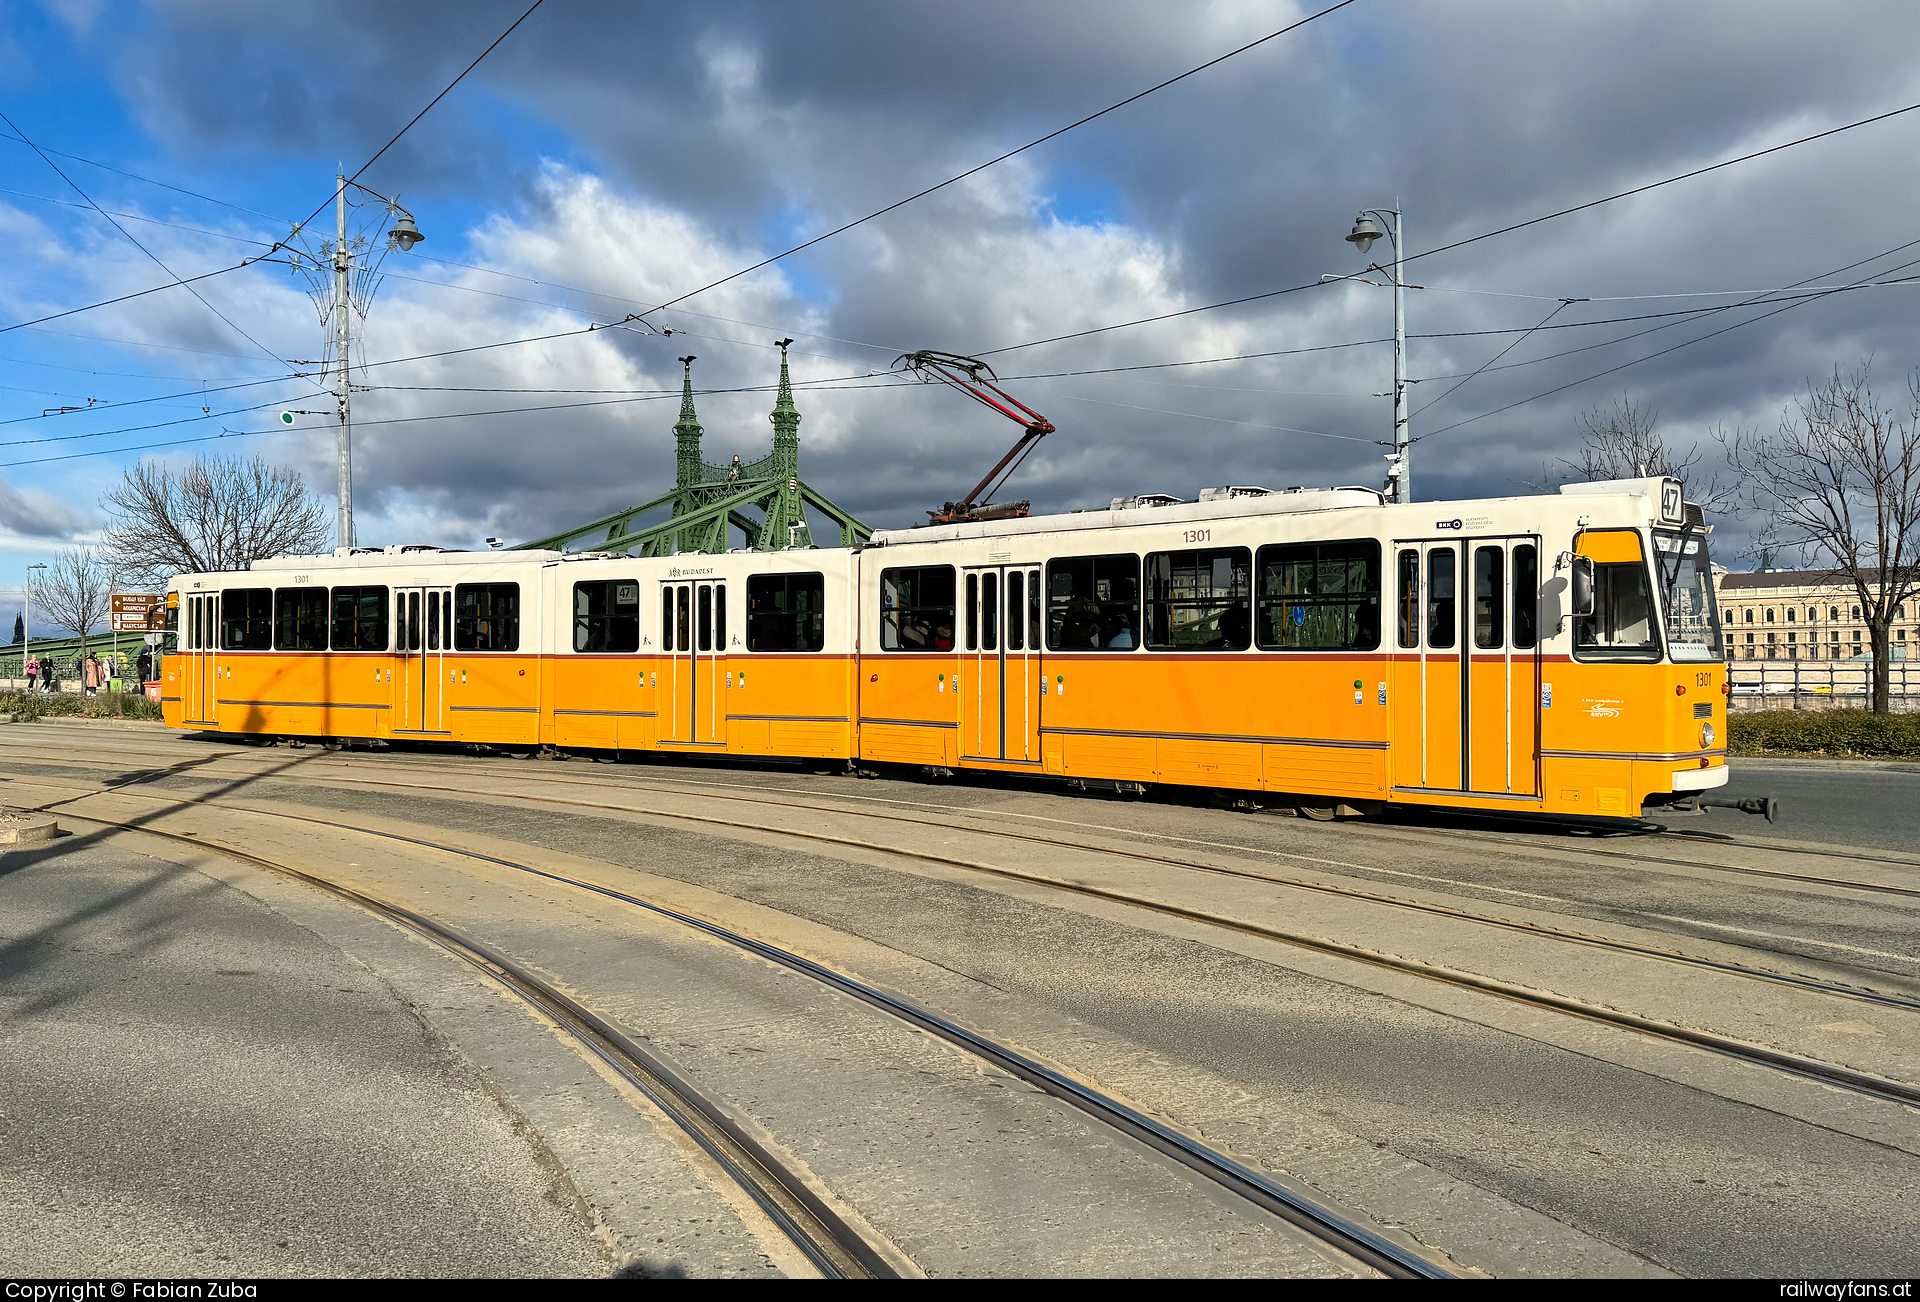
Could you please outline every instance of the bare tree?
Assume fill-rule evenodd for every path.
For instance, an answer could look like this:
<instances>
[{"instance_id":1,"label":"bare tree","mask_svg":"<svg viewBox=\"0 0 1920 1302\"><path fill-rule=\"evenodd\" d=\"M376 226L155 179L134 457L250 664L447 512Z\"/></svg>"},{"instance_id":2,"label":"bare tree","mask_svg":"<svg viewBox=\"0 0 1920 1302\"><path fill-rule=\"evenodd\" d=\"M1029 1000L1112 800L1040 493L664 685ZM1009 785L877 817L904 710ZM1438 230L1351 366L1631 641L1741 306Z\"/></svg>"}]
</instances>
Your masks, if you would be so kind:
<instances>
[{"instance_id":1,"label":"bare tree","mask_svg":"<svg viewBox=\"0 0 1920 1302\"><path fill-rule=\"evenodd\" d=\"M1700 467L1701 453L1698 447L1682 452L1657 431L1658 412L1635 402L1625 393L1608 408L1596 408L1578 418L1583 442L1575 459L1558 461L1560 471L1547 473L1545 488L1573 480L1592 481L1660 476L1680 479L1686 487L1686 498L1710 511L1727 511L1738 501L1734 486Z\"/></svg>"},{"instance_id":2,"label":"bare tree","mask_svg":"<svg viewBox=\"0 0 1920 1302\"><path fill-rule=\"evenodd\" d=\"M1738 431L1729 442L1730 457L1747 472L1742 491L1762 518L1760 545L1798 548L1807 560L1831 563L1835 577L1852 583L1869 630L1872 664L1872 710L1886 714L1890 709L1890 631L1897 609L1920 593L1920 370L1909 376L1906 409L1898 412L1880 403L1870 387L1868 363L1813 384L1783 416L1777 435Z\"/></svg>"},{"instance_id":3,"label":"bare tree","mask_svg":"<svg viewBox=\"0 0 1920 1302\"><path fill-rule=\"evenodd\" d=\"M155 587L180 573L246 569L254 560L281 555L320 552L331 537L329 513L307 490L298 472L273 465L258 456L243 461L237 458L199 459L178 473L155 461L143 460L101 498L111 520L101 542L108 557L128 580Z\"/></svg>"},{"instance_id":4,"label":"bare tree","mask_svg":"<svg viewBox=\"0 0 1920 1302\"><path fill-rule=\"evenodd\" d=\"M86 653L86 639L108 616L114 576L108 562L88 548L76 548L57 553L33 595L53 624L71 631L82 639L82 655Z\"/></svg>"}]
</instances>

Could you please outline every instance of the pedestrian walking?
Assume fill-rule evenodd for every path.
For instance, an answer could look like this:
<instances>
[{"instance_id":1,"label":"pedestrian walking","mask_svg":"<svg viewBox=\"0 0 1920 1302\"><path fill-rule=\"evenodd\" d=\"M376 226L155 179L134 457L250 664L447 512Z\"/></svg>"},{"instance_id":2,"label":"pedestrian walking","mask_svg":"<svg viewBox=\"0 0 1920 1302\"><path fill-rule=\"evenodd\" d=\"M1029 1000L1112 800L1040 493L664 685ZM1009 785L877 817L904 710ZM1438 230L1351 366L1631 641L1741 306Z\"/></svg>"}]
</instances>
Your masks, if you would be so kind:
<instances>
[{"instance_id":1,"label":"pedestrian walking","mask_svg":"<svg viewBox=\"0 0 1920 1302\"><path fill-rule=\"evenodd\" d=\"M139 654L136 665L139 681L144 684L153 680L153 659L151 646L144 646Z\"/></svg>"},{"instance_id":2,"label":"pedestrian walking","mask_svg":"<svg viewBox=\"0 0 1920 1302\"><path fill-rule=\"evenodd\" d=\"M104 681L102 662L90 651L82 664L82 679L85 696L93 697Z\"/></svg>"},{"instance_id":3,"label":"pedestrian walking","mask_svg":"<svg viewBox=\"0 0 1920 1302\"><path fill-rule=\"evenodd\" d=\"M43 692L51 693L57 690L56 679L56 668L53 657L49 655L41 661L40 668Z\"/></svg>"},{"instance_id":4,"label":"pedestrian walking","mask_svg":"<svg viewBox=\"0 0 1920 1302\"><path fill-rule=\"evenodd\" d=\"M40 660L38 656L29 656L22 669L26 679L26 689L29 694L34 693L37 689L37 682L40 672Z\"/></svg>"}]
</instances>

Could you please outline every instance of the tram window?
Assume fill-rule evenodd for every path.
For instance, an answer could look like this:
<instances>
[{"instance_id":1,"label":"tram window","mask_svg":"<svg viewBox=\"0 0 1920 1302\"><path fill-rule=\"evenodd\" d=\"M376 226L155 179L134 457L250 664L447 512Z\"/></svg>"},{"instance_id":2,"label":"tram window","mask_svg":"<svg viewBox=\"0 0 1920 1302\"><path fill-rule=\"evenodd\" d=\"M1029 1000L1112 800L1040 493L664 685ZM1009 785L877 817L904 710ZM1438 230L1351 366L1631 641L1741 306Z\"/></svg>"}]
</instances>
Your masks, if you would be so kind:
<instances>
[{"instance_id":1,"label":"tram window","mask_svg":"<svg viewBox=\"0 0 1920 1302\"><path fill-rule=\"evenodd\" d=\"M1398 638L1401 648L1417 648L1420 640L1419 619L1419 553L1413 549L1404 549L1399 554Z\"/></svg>"},{"instance_id":2,"label":"tram window","mask_svg":"<svg viewBox=\"0 0 1920 1302\"><path fill-rule=\"evenodd\" d=\"M1255 623L1258 645L1265 650L1372 650L1380 646L1380 545L1371 539L1328 542L1269 546L1259 549Z\"/></svg>"},{"instance_id":3,"label":"tram window","mask_svg":"<svg viewBox=\"0 0 1920 1302\"><path fill-rule=\"evenodd\" d=\"M1483 649L1500 647L1503 622L1504 550L1496 546L1482 546L1474 550L1474 637L1476 646Z\"/></svg>"},{"instance_id":4,"label":"tram window","mask_svg":"<svg viewBox=\"0 0 1920 1302\"><path fill-rule=\"evenodd\" d=\"M427 650L438 650L442 649L442 594L438 591L430 591L427 597Z\"/></svg>"},{"instance_id":5,"label":"tram window","mask_svg":"<svg viewBox=\"0 0 1920 1302\"><path fill-rule=\"evenodd\" d=\"M712 651L712 588L702 585L697 592L697 650Z\"/></svg>"},{"instance_id":6,"label":"tram window","mask_svg":"<svg viewBox=\"0 0 1920 1302\"><path fill-rule=\"evenodd\" d=\"M982 618L982 650L998 651L998 625L999 613L998 590L998 574L988 573L981 576L982 596L981 612Z\"/></svg>"},{"instance_id":7,"label":"tram window","mask_svg":"<svg viewBox=\"0 0 1920 1302\"><path fill-rule=\"evenodd\" d=\"M661 613L661 650L672 651L676 648L675 629L675 589L670 587L662 590Z\"/></svg>"},{"instance_id":8,"label":"tram window","mask_svg":"<svg viewBox=\"0 0 1920 1302\"><path fill-rule=\"evenodd\" d=\"M1537 641L1538 584L1538 557L1535 545L1528 543L1514 547L1512 555L1512 644L1515 649L1532 649Z\"/></svg>"},{"instance_id":9,"label":"tram window","mask_svg":"<svg viewBox=\"0 0 1920 1302\"><path fill-rule=\"evenodd\" d=\"M726 591L724 584L717 584L713 587L715 610L715 649L724 652L727 646L727 614Z\"/></svg>"},{"instance_id":10,"label":"tram window","mask_svg":"<svg viewBox=\"0 0 1920 1302\"><path fill-rule=\"evenodd\" d=\"M1245 650L1251 641L1251 550L1244 548L1154 553L1146 557L1146 646L1156 650L1212 649Z\"/></svg>"},{"instance_id":11,"label":"tram window","mask_svg":"<svg viewBox=\"0 0 1920 1302\"><path fill-rule=\"evenodd\" d=\"M761 652L817 652L824 648L824 575L819 573L750 576L747 581L747 650Z\"/></svg>"},{"instance_id":12,"label":"tram window","mask_svg":"<svg viewBox=\"0 0 1920 1302\"><path fill-rule=\"evenodd\" d=\"M1454 549L1450 547L1430 550L1428 554L1428 598L1427 602L1428 642L1430 647L1444 649L1454 647L1456 638L1455 617L1456 602L1455 583L1456 570Z\"/></svg>"},{"instance_id":13,"label":"tram window","mask_svg":"<svg viewBox=\"0 0 1920 1302\"><path fill-rule=\"evenodd\" d=\"M1024 571L1010 571L1007 576L1006 611L1006 646L1009 651L1021 651L1024 647L1023 633L1025 616Z\"/></svg>"},{"instance_id":14,"label":"tram window","mask_svg":"<svg viewBox=\"0 0 1920 1302\"><path fill-rule=\"evenodd\" d=\"M395 650L418 651L421 647L421 621L420 594L416 591L396 594L396 621L398 625Z\"/></svg>"},{"instance_id":15,"label":"tram window","mask_svg":"<svg viewBox=\"0 0 1920 1302\"><path fill-rule=\"evenodd\" d=\"M331 647L337 651L388 651L388 589L384 586L335 587L332 591L332 618Z\"/></svg>"},{"instance_id":16,"label":"tram window","mask_svg":"<svg viewBox=\"0 0 1920 1302\"><path fill-rule=\"evenodd\" d=\"M1130 651L1140 643L1139 557L1125 554L1051 560L1047 567L1049 591L1048 648L1052 650L1101 650Z\"/></svg>"},{"instance_id":17,"label":"tram window","mask_svg":"<svg viewBox=\"0 0 1920 1302\"><path fill-rule=\"evenodd\" d=\"M272 589L233 589L223 593L222 616L220 627L220 648L227 650L266 650L271 648L272 618Z\"/></svg>"},{"instance_id":18,"label":"tram window","mask_svg":"<svg viewBox=\"0 0 1920 1302\"><path fill-rule=\"evenodd\" d=\"M1582 553L1595 557L1594 614L1574 620L1574 649L1577 657L1586 660L1652 660L1660 655L1651 584L1639 535L1630 529L1583 532L1578 545Z\"/></svg>"},{"instance_id":19,"label":"tram window","mask_svg":"<svg viewBox=\"0 0 1920 1302\"><path fill-rule=\"evenodd\" d=\"M636 581L616 579L575 583L574 588L574 618L573 643L575 652L632 652L638 650L640 621L639 608L639 585Z\"/></svg>"},{"instance_id":20,"label":"tram window","mask_svg":"<svg viewBox=\"0 0 1920 1302\"><path fill-rule=\"evenodd\" d=\"M951 565L884 569L881 574L881 647L887 651L953 651L956 589L955 572Z\"/></svg>"},{"instance_id":21,"label":"tram window","mask_svg":"<svg viewBox=\"0 0 1920 1302\"><path fill-rule=\"evenodd\" d=\"M518 583L458 584L454 591L454 650L516 652L519 644L519 615L520 593Z\"/></svg>"},{"instance_id":22,"label":"tram window","mask_svg":"<svg viewBox=\"0 0 1920 1302\"><path fill-rule=\"evenodd\" d=\"M975 651L979 648L978 625L978 575L968 574L965 581L965 637L964 648L969 651Z\"/></svg>"},{"instance_id":23,"label":"tram window","mask_svg":"<svg viewBox=\"0 0 1920 1302\"><path fill-rule=\"evenodd\" d=\"M1040 650L1042 645L1041 584L1039 570L1029 571L1028 592L1028 627L1027 646L1036 651Z\"/></svg>"},{"instance_id":24,"label":"tram window","mask_svg":"<svg viewBox=\"0 0 1920 1302\"><path fill-rule=\"evenodd\" d=\"M675 639L673 643L674 648L680 651L689 651L692 647L692 602L691 587L681 586L675 590Z\"/></svg>"}]
</instances>

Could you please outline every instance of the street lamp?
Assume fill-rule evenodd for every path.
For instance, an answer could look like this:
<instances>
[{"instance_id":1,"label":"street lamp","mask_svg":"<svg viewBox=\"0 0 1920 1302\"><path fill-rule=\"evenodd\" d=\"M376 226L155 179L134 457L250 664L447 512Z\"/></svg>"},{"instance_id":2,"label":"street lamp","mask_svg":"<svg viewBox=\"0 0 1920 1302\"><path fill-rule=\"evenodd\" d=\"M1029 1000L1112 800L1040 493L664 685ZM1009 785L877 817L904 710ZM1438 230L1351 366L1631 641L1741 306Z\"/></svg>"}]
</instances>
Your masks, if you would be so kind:
<instances>
[{"instance_id":1,"label":"street lamp","mask_svg":"<svg viewBox=\"0 0 1920 1302\"><path fill-rule=\"evenodd\" d=\"M48 567L43 562L27 566L26 585L23 601L22 626L23 637L22 650L22 669L24 678L26 663L29 657L30 641L30 609L31 589L35 571L43 571ZM26 687L29 692L34 688L30 679Z\"/></svg>"},{"instance_id":2,"label":"street lamp","mask_svg":"<svg viewBox=\"0 0 1920 1302\"><path fill-rule=\"evenodd\" d=\"M1411 502L1411 472L1409 458L1409 397L1405 369L1405 341L1402 216L1399 210L1368 209L1360 212L1347 239L1364 255L1378 238L1387 237L1395 250L1392 275L1394 302L1394 412L1393 451L1389 456L1388 476L1394 502ZM1389 229L1384 230L1372 220L1374 216L1391 219Z\"/></svg>"},{"instance_id":3,"label":"street lamp","mask_svg":"<svg viewBox=\"0 0 1920 1302\"><path fill-rule=\"evenodd\" d=\"M351 186L385 203L394 223L388 234L388 248L407 252L425 238L417 226L414 216L391 198L336 173L337 231L333 249L334 294L333 323L336 333L338 372L336 391L338 418L336 449L338 499L336 545L348 549L355 545L352 513L350 343L350 314L351 286L355 255L348 243L346 228L347 188Z\"/></svg>"}]
</instances>

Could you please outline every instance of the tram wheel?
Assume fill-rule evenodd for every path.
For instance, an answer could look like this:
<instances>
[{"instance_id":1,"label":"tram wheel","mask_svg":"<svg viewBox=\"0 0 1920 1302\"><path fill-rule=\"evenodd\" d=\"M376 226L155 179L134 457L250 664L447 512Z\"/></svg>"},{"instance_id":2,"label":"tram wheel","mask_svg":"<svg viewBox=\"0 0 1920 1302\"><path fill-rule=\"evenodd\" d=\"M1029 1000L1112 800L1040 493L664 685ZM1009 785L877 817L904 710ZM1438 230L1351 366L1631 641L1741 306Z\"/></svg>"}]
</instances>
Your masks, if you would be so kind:
<instances>
[{"instance_id":1,"label":"tram wheel","mask_svg":"<svg viewBox=\"0 0 1920 1302\"><path fill-rule=\"evenodd\" d=\"M1302 802L1296 806L1298 812L1301 816L1314 821L1332 821L1337 817L1338 809L1337 804L1316 805Z\"/></svg>"}]
</instances>

